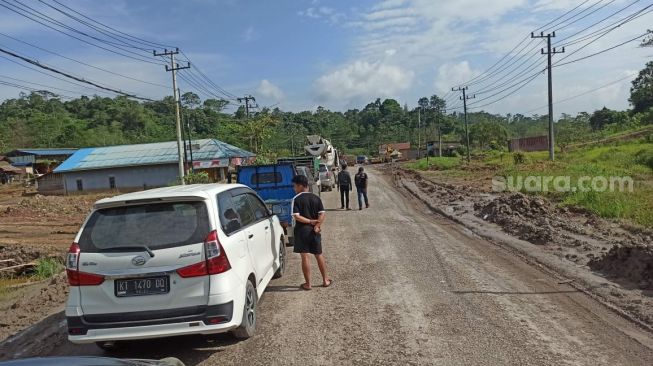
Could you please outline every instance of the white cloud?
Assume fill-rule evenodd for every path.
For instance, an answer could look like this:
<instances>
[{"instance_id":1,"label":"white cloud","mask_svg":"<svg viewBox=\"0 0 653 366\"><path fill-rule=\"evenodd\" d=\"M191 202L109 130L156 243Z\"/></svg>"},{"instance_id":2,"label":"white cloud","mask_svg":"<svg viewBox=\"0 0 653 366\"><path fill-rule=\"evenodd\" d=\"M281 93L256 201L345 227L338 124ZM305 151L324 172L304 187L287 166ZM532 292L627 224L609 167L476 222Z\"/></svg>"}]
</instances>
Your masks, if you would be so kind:
<instances>
[{"instance_id":1,"label":"white cloud","mask_svg":"<svg viewBox=\"0 0 653 366\"><path fill-rule=\"evenodd\" d=\"M334 8L323 6L312 6L306 9L298 11L297 14L302 17L305 17L313 19L322 19L331 24L337 24L346 19L346 15L341 12L337 12ZM317 5L317 0L311 3Z\"/></svg>"},{"instance_id":2,"label":"white cloud","mask_svg":"<svg viewBox=\"0 0 653 366\"><path fill-rule=\"evenodd\" d=\"M243 33L241 37L246 42L251 42L260 38L260 34L255 30L253 26L249 26Z\"/></svg>"},{"instance_id":3,"label":"white cloud","mask_svg":"<svg viewBox=\"0 0 653 366\"><path fill-rule=\"evenodd\" d=\"M320 77L314 82L314 88L319 102L346 103L367 100L378 97L394 97L399 93L411 87L414 77L414 72L407 70L395 65L390 65L379 62L357 61L344 65L338 69Z\"/></svg>"},{"instance_id":4,"label":"white cloud","mask_svg":"<svg viewBox=\"0 0 653 366\"><path fill-rule=\"evenodd\" d=\"M285 99L285 95L281 89L266 79L262 79L257 89L258 94L275 102L279 102Z\"/></svg>"},{"instance_id":5,"label":"white cloud","mask_svg":"<svg viewBox=\"0 0 653 366\"><path fill-rule=\"evenodd\" d=\"M470 80L481 72L472 69L470 66L468 60L453 64L444 64L439 67L437 71L437 76L434 82L434 87L441 93L445 93L449 91L451 87L462 80Z\"/></svg>"}]
</instances>

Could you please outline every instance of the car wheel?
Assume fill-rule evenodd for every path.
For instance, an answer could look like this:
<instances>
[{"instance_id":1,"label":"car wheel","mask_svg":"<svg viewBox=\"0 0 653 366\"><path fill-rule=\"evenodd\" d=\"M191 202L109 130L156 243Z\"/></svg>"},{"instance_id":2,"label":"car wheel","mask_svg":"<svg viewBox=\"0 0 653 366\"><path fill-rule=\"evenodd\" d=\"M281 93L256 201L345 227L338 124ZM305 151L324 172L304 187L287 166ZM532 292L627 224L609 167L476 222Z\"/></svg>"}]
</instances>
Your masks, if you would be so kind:
<instances>
[{"instance_id":1,"label":"car wheel","mask_svg":"<svg viewBox=\"0 0 653 366\"><path fill-rule=\"evenodd\" d=\"M285 272L286 264L286 248L283 241L282 237L280 242L279 249L279 263L280 263L279 267L275 273L273 277L274 278L281 278Z\"/></svg>"},{"instance_id":2,"label":"car wheel","mask_svg":"<svg viewBox=\"0 0 653 366\"><path fill-rule=\"evenodd\" d=\"M241 325L233 331L235 337L242 340L250 338L255 334L256 326L256 315L257 296L256 291L250 279L246 283L245 300Z\"/></svg>"},{"instance_id":3,"label":"car wheel","mask_svg":"<svg viewBox=\"0 0 653 366\"><path fill-rule=\"evenodd\" d=\"M123 344L119 342L109 341L105 341L107 342L95 342L96 346L106 352L111 352L119 350Z\"/></svg>"},{"instance_id":4,"label":"car wheel","mask_svg":"<svg viewBox=\"0 0 653 366\"><path fill-rule=\"evenodd\" d=\"M168 366L185 366L183 362L180 360L174 357L169 357L167 358L162 359L159 361L163 364L162 365Z\"/></svg>"}]
</instances>

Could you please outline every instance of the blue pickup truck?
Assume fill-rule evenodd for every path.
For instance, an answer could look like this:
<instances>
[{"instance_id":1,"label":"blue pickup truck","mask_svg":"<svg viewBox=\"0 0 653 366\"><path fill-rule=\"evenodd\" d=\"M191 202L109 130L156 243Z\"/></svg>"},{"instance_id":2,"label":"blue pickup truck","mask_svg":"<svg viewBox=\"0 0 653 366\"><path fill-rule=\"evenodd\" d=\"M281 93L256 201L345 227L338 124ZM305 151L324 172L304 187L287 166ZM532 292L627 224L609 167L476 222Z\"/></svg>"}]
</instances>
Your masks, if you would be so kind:
<instances>
[{"instance_id":1,"label":"blue pickup truck","mask_svg":"<svg viewBox=\"0 0 653 366\"><path fill-rule=\"evenodd\" d=\"M292 244L293 228L295 223L292 214L292 201L295 195L291 180L298 172L294 165L290 163L281 163L279 164L264 165L242 166L238 168L237 175L237 182L247 186L255 190L264 201L270 210L279 217L280 222L286 233L288 240L288 244Z\"/></svg>"}]
</instances>

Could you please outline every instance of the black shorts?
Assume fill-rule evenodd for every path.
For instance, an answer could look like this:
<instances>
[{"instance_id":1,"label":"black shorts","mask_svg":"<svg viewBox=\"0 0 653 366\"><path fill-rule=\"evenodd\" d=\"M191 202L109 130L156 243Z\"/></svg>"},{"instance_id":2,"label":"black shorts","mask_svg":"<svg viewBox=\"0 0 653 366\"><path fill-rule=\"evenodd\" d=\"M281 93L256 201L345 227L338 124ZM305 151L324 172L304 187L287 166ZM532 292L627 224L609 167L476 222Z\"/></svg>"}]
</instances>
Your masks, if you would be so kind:
<instances>
[{"instance_id":1,"label":"black shorts","mask_svg":"<svg viewBox=\"0 0 653 366\"><path fill-rule=\"evenodd\" d=\"M316 255L322 254L321 234L316 234L311 227L303 230L296 230L294 240L294 253L308 253Z\"/></svg>"}]
</instances>

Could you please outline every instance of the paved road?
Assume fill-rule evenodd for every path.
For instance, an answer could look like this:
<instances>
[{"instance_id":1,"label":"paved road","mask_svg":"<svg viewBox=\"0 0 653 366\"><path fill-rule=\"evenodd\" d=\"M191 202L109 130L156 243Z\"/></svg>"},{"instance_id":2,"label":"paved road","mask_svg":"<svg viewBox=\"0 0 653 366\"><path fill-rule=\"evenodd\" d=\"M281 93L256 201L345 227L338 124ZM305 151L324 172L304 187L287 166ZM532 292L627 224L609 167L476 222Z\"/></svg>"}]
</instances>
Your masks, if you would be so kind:
<instances>
[{"instance_id":1,"label":"paved road","mask_svg":"<svg viewBox=\"0 0 653 366\"><path fill-rule=\"evenodd\" d=\"M190 365L356 364L361 365L397 364L484 365L653 365L652 336L642 332L567 285L560 285L552 278L499 247L473 236L457 226L433 215L420 205L399 193L376 172L370 171L370 194L372 209L340 212L337 192L325 193L323 197L329 210L323 238L327 259L335 281L332 288L316 288L309 292L299 291L298 286L302 281L298 255L291 255L287 276L273 282L260 303L259 334L249 341L237 342L225 335L209 338L195 337L134 343L118 356L143 357L177 356ZM57 354L98 354L93 346L83 347L67 345L58 349ZM314 281L320 284L316 271Z\"/></svg>"}]
</instances>

